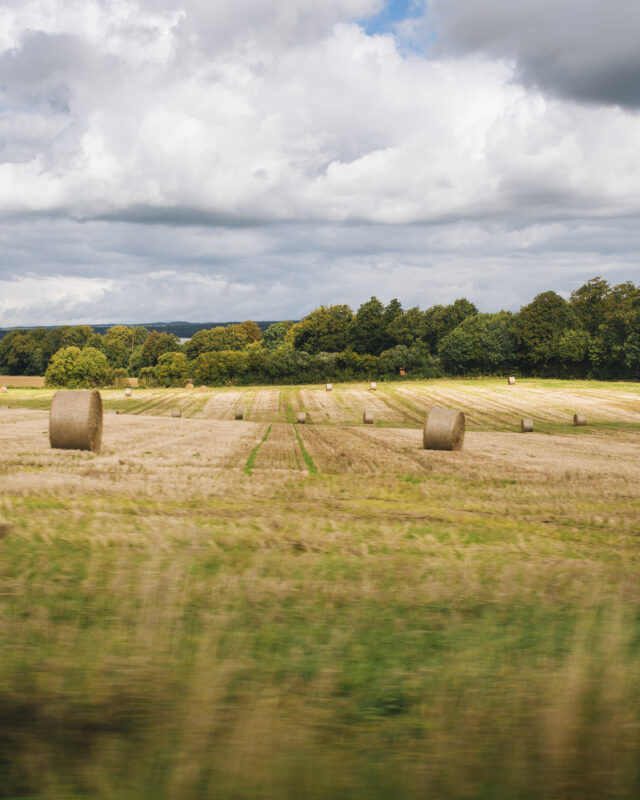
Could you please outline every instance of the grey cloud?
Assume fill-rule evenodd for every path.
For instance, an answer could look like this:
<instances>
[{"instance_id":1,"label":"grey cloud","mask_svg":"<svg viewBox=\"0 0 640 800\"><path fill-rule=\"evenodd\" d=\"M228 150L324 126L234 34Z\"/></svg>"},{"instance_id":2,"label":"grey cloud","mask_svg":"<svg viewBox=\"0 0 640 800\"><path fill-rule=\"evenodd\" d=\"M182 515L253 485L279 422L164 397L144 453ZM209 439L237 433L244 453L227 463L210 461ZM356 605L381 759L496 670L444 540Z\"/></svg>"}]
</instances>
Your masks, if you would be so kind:
<instances>
[{"instance_id":1,"label":"grey cloud","mask_svg":"<svg viewBox=\"0 0 640 800\"><path fill-rule=\"evenodd\" d=\"M483 52L493 58L503 58L515 61L518 79L524 83L568 99L634 108L640 107L640 6L631 0L484 0L436 0L430 7L429 24L431 32L438 36L435 52L473 53Z\"/></svg>"}]
</instances>

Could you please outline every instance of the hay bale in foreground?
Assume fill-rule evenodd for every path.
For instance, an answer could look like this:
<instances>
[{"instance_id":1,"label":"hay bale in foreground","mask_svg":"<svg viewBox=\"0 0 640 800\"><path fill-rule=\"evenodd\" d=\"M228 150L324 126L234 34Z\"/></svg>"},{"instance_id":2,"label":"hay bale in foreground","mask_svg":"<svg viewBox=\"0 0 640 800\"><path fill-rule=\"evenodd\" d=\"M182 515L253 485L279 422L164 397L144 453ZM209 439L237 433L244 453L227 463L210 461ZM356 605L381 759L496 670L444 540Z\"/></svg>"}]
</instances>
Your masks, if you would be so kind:
<instances>
[{"instance_id":1,"label":"hay bale in foreground","mask_svg":"<svg viewBox=\"0 0 640 800\"><path fill-rule=\"evenodd\" d=\"M530 418L521 418L521 432L533 432L533 420Z\"/></svg>"},{"instance_id":2,"label":"hay bale in foreground","mask_svg":"<svg viewBox=\"0 0 640 800\"><path fill-rule=\"evenodd\" d=\"M307 414L303 411L299 411L297 415L297 423L300 424L306 424Z\"/></svg>"},{"instance_id":3,"label":"hay bale in foreground","mask_svg":"<svg viewBox=\"0 0 640 800\"><path fill-rule=\"evenodd\" d=\"M130 397L132 396L132 389L129 387L128 386L125 390L125 396Z\"/></svg>"},{"instance_id":4,"label":"hay bale in foreground","mask_svg":"<svg viewBox=\"0 0 640 800\"><path fill-rule=\"evenodd\" d=\"M377 385L375 381L371 381L370 384L370 390L375 391L377 390Z\"/></svg>"},{"instance_id":5,"label":"hay bale in foreground","mask_svg":"<svg viewBox=\"0 0 640 800\"><path fill-rule=\"evenodd\" d=\"M512 377L508 377L508 383L509 385L513 385L517 382L516 381L515 377L511 376Z\"/></svg>"},{"instance_id":6,"label":"hay bale in foreground","mask_svg":"<svg viewBox=\"0 0 640 800\"><path fill-rule=\"evenodd\" d=\"M235 420L243 420L244 414L244 412L242 408L236 408L235 413Z\"/></svg>"},{"instance_id":7,"label":"hay bale in foreground","mask_svg":"<svg viewBox=\"0 0 640 800\"><path fill-rule=\"evenodd\" d=\"M98 452L101 445L103 422L103 411L100 393L96 390L60 390L54 396L50 407L49 428L50 444L52 448L87 450Z\"/></svg>"},{"instance_id":8,"label":"hay bale in foreground","mask_svg":"<svg viewBox=\"0 0 640 800\"><path fill-rule=\"evenodd\" d=\"M365 411L363 414L363 423L366 424L373 424L374 420L374 418L373 413L369 411Z\"/></svg>"},{"instance_id":9,"label":"hay bale in foreground","mask_svg":"<svg viewBox=\"0 0 640 800\"><path fill-rule=\"evenodd\" d=\"M185 384L185 389L191 391L194 389L194 384L191 382L187 382L186 386Z\"/></svg>"},{"instance_id":10,"label":"hay bale in foreground","mask_svg":"<svg viewBox=\"0 0 640 800\"><path fill-rule=\"evenodd\" d=\"M577 413L578 414L574 414L573 418L573 422L574 426L586 426L587 424L586 418L585 415Z\"/></svg>"},{"instance_id":11,"label":"hay bale in foreground","mask_svg":"<svg viewBox=\"0 0 640 800\"><path fill-rule=\"evenodd\" d=\"M427 418L423 434L423 443L424 449L435 450L458 450L462 449L465 431L465 417L463 413L439 407L433 407Z\"/></svg>"},{"instance_id":12,"label":"hay bale in foreground","mask_svg":"<svg viewBox=\"0 0 640 800\"><path fill-rule=\"evenodd\" d=\"M325 387L326 391L332 391L333 388L332 383L327 383Z\"/></svg>"},{"instance_id":13,"label":"hay bale in foreground","mask_svg":"<svg viewBox=\"0 0 640 800\"><path fill-rule=\"evenodd\" d=\"M171 412L171 416L177 418L181 417L181 409L177 407L174 407Z\"/></svg>"}]
</instances>

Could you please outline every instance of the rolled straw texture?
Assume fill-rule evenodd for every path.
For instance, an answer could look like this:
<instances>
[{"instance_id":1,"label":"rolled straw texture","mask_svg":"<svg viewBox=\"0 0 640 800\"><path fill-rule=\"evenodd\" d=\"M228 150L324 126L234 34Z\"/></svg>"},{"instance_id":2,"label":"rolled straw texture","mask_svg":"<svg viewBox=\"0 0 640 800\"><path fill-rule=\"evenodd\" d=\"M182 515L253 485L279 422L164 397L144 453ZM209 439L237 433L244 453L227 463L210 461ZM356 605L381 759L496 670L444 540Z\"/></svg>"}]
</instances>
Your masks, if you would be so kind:
<instances>
[{"instance_id":1,"label":"rolled straw texture","mask_svg":"<svg viewBox=\"0 0 640 800\"><path fill-rule=\"evenodd\" d=\"M125 390L125 396L129 397L132 396L132 392L131 388L127 387Z\"/></svg>"},{"instance_id":2,"label":"rolled straw texture","mask_svg":"<svg viewBox=\"0 0 640 800\"><path fill-rule=\"evenodd\" d=\"M3 386L1 386L0 389L0 393L2 393L3 394L8 392L8 391L7 387Z\"/></svg>"},{"instance_id":3,"label":"rolled straw texture","mask_svg":"<svg viewBox=\"0 0 640 800\"><path fill-rule=\"evenodd\" d=\"M374 418L373 413L369 411L365 411L363 414L363 423L366 424L373 424L374 420Z\"/></svg>"},{"instance_id":4,"label":"rolled straw texture","mask_svg":"<svg viewBox=\"0 0 640 800\"><path fill-rule=\"evenodd\" d=\"M174 407L171 412L171 416L177 418L181 417L181 409L177 407Z\"/></svg>"},{"instance_id":5,"label":"rolled straw texture","mask_svg":"<svg viewBox=\"0 0 640 800\"><path fill-rule=\"evenodd\" d=\"M51 404L49 422L49 434L51 447L58 449L70 449L87 450L98 452L101 446L103 422L103 411L100 393L96 390L62 390L55 393Z\"/></svg>"},{"instance_id":6,"label":"rolled straw texture","mask_svg":"<svg viewBox=\"0 0 640 800\"><path fill-rule=\"evenodd\" d=\"M242 408L237 408L235 411L235 420L242 420L244 416L244 412Z\"/></svg>"},{"instance_id":7,"label":"rolled straw texture","mask_svg":"<svg viewBox=\"0 0 640 800\"><path fill-rule=\"evenodd\" d=\"M373 391L377 390L377 385L375 381L371 381L370 384L370 390L374 390Z\"/></svg>"},{"instance_id":8,"label":"rolled straw texture","mask_svg":"<svg viewBox=\"0 0 640 800\"><path fill-rule=\"evenodd\" d=\"M586 418L583 414L574 414L573 421L574 426L586 426L587 423Z\"/></svg>"},{"instance_id":9,"label":"rolled straw texture","mask_svg":"<svg viewBox=\"0 0 640 800\"><path fill-rule=\"evenodd\" d=\"M185 385L185 389L190 391L194 389L194 384L190 382L189 382Z\"/></svg>"},{"instance_id":10,"label":"rolled straw texture","mask_svg":"<svg viewBox=\"0 0 640 800\"><path fill-rule=\"evenodd\" d=\"M533 432L533 420L530 418L521 418L521 432Z\"/></svg>"},{"instance_id":11,"label":"rolled straw texture","mask_svg":"<svg viewBox=\"0 0 640 800\"><path fill-rule=\"evenodd\" d=\"M307 415L306 412L300 411L297 415L297 423L300 424L306 424Z\"/></svg>"},{"instance_id":12,"label":"rolled straw texture","mask_svg":"<svg viewBox=\"0 0 640 800\"><path fill-rule=\"evenodd\" d=\"M512 376L508 378L508 383L509 385L513 385L517 382L516 381L515 377Z\"/></svg>"},{"instance_id":13,"label":"rolled straw texture","mask_svg":"<svg viewBox=\"0 0 640 800\"><path fill-rule=\"evenodd\" d=\"M327 383L325 389L326 387L326 391L332 391L333 388L332 383Z\"/></svg>"},{"instance_id":14,"label":"rolled straw texture","mask_svg":"<svg viewBox=\"0 0 640 800\"><path fill-rule=\"evenodd\" d=\"M434 407L430 411L426 421L423 436L424 449L435 450L462 450L465 430L465 417L463 413L439 407Z\"/></svg>"},{"instance_id":15,"label":"rolled straw texture","mask_svg":"<svg viewBox=\"0 0 640 800\"><path fill-rule=\"evenodd\" d=\"M198 389L199 393L203 393L208 391L208 387L205 385L201 385Z\"/></svg>"}]
</instances>

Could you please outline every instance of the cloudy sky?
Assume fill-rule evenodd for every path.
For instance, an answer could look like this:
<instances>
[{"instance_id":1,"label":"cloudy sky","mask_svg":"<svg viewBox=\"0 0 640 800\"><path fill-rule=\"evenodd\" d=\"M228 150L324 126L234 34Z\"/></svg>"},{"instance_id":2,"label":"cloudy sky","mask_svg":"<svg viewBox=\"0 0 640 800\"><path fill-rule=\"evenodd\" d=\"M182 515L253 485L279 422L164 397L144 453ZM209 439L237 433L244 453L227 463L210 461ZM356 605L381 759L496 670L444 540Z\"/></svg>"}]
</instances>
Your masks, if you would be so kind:
<instances>
[{"instance_id":1,"label":"cloudy sky","mask_svg":"<svg viewBox=\"0 0 640 800\"><path fill-rule=\"evenodd\" d=\"M355 308L371 295L424 307L465 295L483 310L515 309L549 287L566 294L596 274L615 282L640 280L640 9L634 0L267 0L0 0L0 326L87 322L298 318L321 303L348 302Z\"/></svg>"}]
</instances>

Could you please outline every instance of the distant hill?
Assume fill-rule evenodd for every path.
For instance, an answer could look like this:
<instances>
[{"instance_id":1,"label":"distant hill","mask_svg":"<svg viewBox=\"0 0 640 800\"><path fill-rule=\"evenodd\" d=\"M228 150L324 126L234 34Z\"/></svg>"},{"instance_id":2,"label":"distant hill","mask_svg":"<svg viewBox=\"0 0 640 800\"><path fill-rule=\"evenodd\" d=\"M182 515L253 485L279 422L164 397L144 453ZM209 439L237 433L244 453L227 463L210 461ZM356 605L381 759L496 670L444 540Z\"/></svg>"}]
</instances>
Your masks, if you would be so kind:
<instances>
[{"instance_id":1,"label":"distant hill","mask_svg":"<svg viewBox=\"0 0 640 800\"><path fill-rule=\"evenodd\" d=\"M92 329L97 333L103 335L107 330L115 325L124 324L134 327L143 327L153 330L170 333L182 339L190 339L198 330L209 329L218 326L225 326L236 323L235 321L219 322L207 322L197 323L182 321L174 321L172 322L130 323L115 323L96 325L91 325ZM63 326L16 326L12 328L0 328L0 339L12 330L20 329L23 330L29 330L38 327L43 327L47 329L51 329ZM262 331L265 331L273 321L256 321Z\"/></svg>"}]
</instances>

